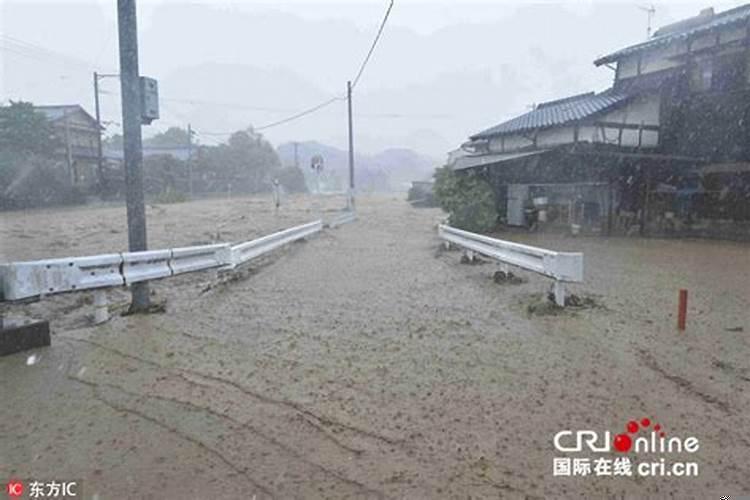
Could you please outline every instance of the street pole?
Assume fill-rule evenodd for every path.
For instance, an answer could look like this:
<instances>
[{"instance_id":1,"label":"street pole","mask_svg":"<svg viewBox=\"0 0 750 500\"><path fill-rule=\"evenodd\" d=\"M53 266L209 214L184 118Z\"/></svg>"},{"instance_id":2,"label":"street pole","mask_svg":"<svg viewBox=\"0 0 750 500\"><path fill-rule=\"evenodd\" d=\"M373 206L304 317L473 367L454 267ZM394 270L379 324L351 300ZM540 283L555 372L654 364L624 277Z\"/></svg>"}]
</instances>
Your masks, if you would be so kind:
<instances>
[{"instance_id":1,"label":"street pole","mask_svg":"<svg viewBox=\"0 0 750 500\"><path fill-rule=\"evenodd\" d=\"M352 90L351 81L347 81L347 88L348 112L349 153L349 183L348 206L349 210L354 210L355 206L354 197L354 156L353 133L352 110Z\"/></svg>"},{"instance_id":2,"label":"street pole","mask_svg":"<svg viewBox=\"0 0 750 500\"><path fill-rule=\"evenodd\" d=\"M69 177L71 186L75 186L77 180L75 170L73 165L72 152L71 141L69 128L69 124L68 111L66 107L63 111L64 121L64 132L66 152L66 159Z\"/></svg>"},{"instance_id":3,"label":"street pole","mask_svg":"<svg viewBox=\"0 0 750 500\"><path fill-rule=\"evenodd\" d=\"M97 171L99 182L99 190L101 195L103 196L105 191L105 184L103 162L102 137L102 132L100 108L99 91L98 83L99 79L98 73L94 71L93 77L95 100L95 111L97 126L97 156L98 160L97 167Z\"/></svg>"},{"instance_id":4,"label":"street pole","mask_svg":"<svg viewBox=\"0 0 750 500\"><path fill-rule=\"evenodd\" d=\"M187 160L188 166L188 173L189 195L190 199L194 198L193 197L193 179L192 156L192 131L191 124L188 124L187 128L188 140L188 156Z\"/></svg>"},{"instance_id":5,"label":"street pole","mask_svg":"<svg viewBox=\"0 0 750 500\"><path fill-rule=\"evenodd\" d=\"M298 142L294 142L293 144L294 150L294 166L297 168L299 168L298 154Z\"/></svg>"},{"instance_id":6,"label":"street pole","mask_svg":"<svg viewBox=\"0 0 750 500\"><path fill-rule=\"evenodd\" d=\"M138 63L137 21L135 0L118 0L118 21L123 127L124 159L129 250L133 252L147 250L147 235L143 187L140 82ZM132 297L131 312L144 312L150 306L148 282L142 282L131 285Z\"/></svg>"}]
</instances>

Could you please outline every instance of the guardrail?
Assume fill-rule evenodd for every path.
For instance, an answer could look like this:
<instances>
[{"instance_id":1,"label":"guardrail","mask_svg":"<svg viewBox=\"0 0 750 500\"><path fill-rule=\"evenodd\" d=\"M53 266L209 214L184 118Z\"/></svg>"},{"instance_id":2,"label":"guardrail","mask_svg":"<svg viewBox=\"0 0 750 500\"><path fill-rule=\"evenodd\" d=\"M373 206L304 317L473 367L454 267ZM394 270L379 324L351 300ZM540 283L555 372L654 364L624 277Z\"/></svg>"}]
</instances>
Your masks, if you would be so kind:
<instances>
[{"instance_id":1,"label":"guardrail","mask_svg":"<svg viewBox=\"0 0 750 500\"><path fill-rule=\"evenodd\" d=\"M323 227L322 219L313 222L295 227L253 240L235 245L231 247L231 254L229 266L233 268L258 256L271 251L290 242L306 237L321 231Z\"/></svg>"},{"instance_id":2,"label":"guardrail","mask_svg":"<svg viewBox=\"0 0 750 500\"><path fill-rule=\"evenodd\" d=\"M356 221L357 220L357 216L356 212L352 211L344 211L344 212L336 216L325 225L330 228L335 228L344 224Z\"/></svg>"},{"instance_id":3,"label":"guardrail","mask_svg":"<svg viewBox=\"0 0 750 500\"><path fill-rule=\"evenodd\" d=\"M228 243L139 252L130 252L83 257L63 258L0 264L0 301L14 301L55 294L91 290L100 290L192 272L217 268L232 269L250 260L294 241L322 231L322 220L318 220L233 246ZM102 307L106 313L106 295L95 295L96 313L100 319Z\"/></svg>"},{"instance_id":4,"label":"guardrail","mask_svg":"<svg viewBox=\"0 0 750 500\"><path fill-rule=\"evenodd\" d=\"M469 257L473 259L473 252L495 259L504 264L516 266L554 279L554 295L556 304L563 307L565 303L565 282L583 282L583 254L575 252L559 252L497 239L458 229L445 225L438 225L438 231L439 237L449 244L454 244L465 249Z\"/></svg>"}]
</instances>

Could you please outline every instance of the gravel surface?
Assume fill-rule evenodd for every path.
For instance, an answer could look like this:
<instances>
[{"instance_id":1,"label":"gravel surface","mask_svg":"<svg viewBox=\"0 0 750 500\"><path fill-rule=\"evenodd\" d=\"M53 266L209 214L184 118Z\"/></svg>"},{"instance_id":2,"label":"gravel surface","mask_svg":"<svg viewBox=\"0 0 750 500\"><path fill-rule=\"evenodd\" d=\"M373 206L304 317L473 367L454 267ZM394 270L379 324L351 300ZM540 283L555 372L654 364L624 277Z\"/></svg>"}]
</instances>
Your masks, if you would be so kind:
<instances>
[{"instance_id":1,"label":"gravel surface","mask_svg":"<svg viewBox=\"0 0 750 500\"><path fill-rule=\"evenodd\" d=\"M54 297L32 304L4 308L7 314L52 319L53 347L36 351L38 362L28 367L26 352L0 359L0 477L83 479L86 495L101 498L552 498L705 498L750 493L750 414L749 410L750 246L725 242L586 238L505 232L501 237L585 254L585 283L571 290L595 305L542 315L534 306L548 290L550 281L521 271L522 284L495 283L495 263L460 264L460 252L441 251L434 225L444 217L438 209L414 209L397 197L364 197L358 201L359 220L274 253L230 278L199 273L153 284L157 300L166 300L167 313L120 317L94 328L87 293ZM564 428L622 432L627 421L644 417L660 423L669 435L699 437L700 450L686 459L699 463L700 475L692 478L553 477L553 435ZM269 198L213 200L149 208L151 248L248 239L334 212L343 199L290 198L277 216ZM0 214L0 261L120 251L126 246L122 207ZM675 331L677 289L690 290L687 332ZM126 307L126 291L112 291L113 313Z\"/></svg>"}]
</instances>

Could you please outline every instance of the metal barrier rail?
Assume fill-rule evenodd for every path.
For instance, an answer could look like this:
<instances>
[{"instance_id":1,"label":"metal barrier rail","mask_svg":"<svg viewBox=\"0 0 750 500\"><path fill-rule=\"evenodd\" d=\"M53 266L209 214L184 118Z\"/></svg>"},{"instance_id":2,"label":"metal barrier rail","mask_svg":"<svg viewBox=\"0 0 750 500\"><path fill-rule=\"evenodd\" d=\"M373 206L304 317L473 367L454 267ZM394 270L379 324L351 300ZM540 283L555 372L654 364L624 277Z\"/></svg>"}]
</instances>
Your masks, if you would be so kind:
<instances>
[{"instance_id":1,"label":"metal barrier rail","mask_svg":"<svg viewBox=\"0 0 750 500\"><path fill-rule=\"evenodd\" d=\"M313 222L295 227L237 245L231 247L231 257L230 266L234 267L263 254L294 241L311 235L321 231L323 227L322 219Z\"/></svg>"},{"instance_id":2,"label":"metal barrier rail","mask_svg":"<svg viewBox=\"0 0 750 500\"><path fill-rule=\"evenodd\" d=\"M233 268L256 257L296 240L313 234L322 230L322 221L318 220L233 246L228 243L139 252L130 252L83 257L51 259L0 264L0 301L12 301L54 294L121 286L191 272L217 268Z\"/></svg>"},{"instance_id":3,"label":"metal barrier rail","mask_svg":"<svg viewBox=\"0 0 750 500\"><path fill-rule=\"evenodd\" d=\"M559 252L497 239L458 229L445 225L438 225L438 236L445 241L456 245L465 249L469 252L474 252L497 260L504 264L512 265L550 277L554 279L554 293L556 305L565 306L565 282L583 282L583 254L575 252ZM468 256L473 257L473 253Z\"/></svg>"},{"instance_id":4,"label":"metal barrier rail","mask_svg":"<svg viewBox=\"0 0 750 500\"><path fill-rule=\"evenodd\" d=\"M357 220L357 216L356 212L350 211L346 211L336 216L325 225L330 228L335 228L341 225L348 223L353 222Z\"/></svg>"}]
</instances>

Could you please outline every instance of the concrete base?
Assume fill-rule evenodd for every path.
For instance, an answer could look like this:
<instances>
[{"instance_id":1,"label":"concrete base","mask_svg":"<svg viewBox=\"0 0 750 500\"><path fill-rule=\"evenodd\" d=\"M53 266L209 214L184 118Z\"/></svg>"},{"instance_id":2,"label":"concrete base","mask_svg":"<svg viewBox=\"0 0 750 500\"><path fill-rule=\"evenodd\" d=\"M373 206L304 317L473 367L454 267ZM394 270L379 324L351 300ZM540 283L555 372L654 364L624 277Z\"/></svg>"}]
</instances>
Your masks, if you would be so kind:
<instances>
[{"instance_id":1,"label":"concrete base","mask_svg":"<svg viewBox=\"0 0 750 500\"><path fill-rule=\"evenodd\" d=\"M40 347L49 346L51 342L50 338L49 321L41 321L23 325L8 325L4 328L0 328L0 356L4 356L31 349Z\"/></svg>"}]
</instances>

